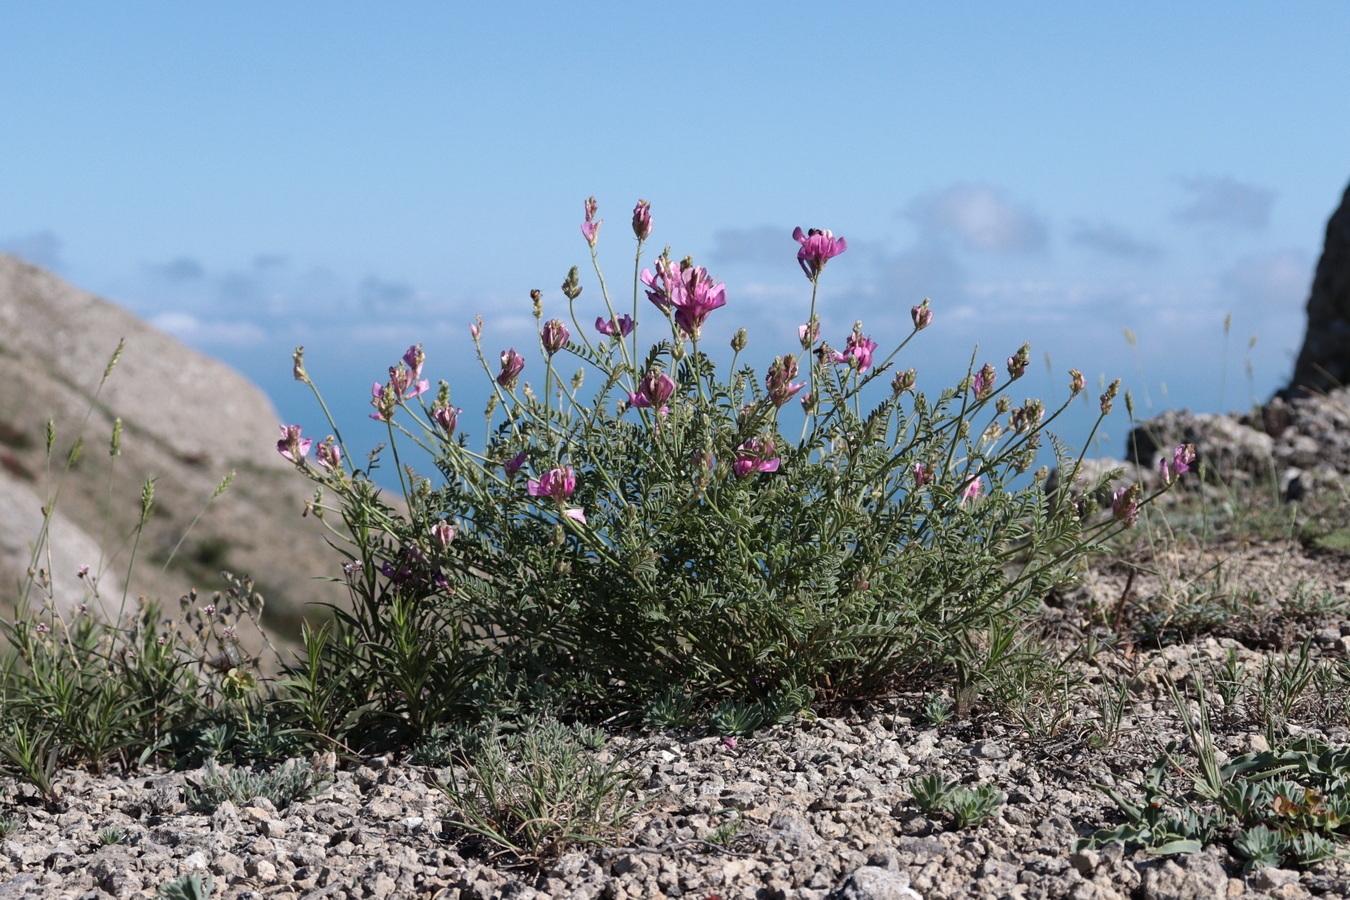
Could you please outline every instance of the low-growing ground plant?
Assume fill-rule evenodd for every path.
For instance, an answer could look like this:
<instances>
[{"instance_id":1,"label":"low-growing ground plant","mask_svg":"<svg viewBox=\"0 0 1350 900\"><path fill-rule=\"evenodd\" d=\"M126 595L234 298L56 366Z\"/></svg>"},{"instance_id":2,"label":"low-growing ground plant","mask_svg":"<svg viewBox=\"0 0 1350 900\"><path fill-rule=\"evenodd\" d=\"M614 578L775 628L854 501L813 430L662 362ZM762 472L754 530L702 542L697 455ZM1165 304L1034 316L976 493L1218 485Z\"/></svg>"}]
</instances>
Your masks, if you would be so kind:
<instances>
[{"instance_id":1,"label":"low-growing ground plant","mask_svg":"<svg viewBox=\"0 0 1350 900\"><path fill-rule=\"evenodd\" d=\"M567 318L546 317L543 292L531 292L541 366L512 347L489 355L490 322L471 325L472 342L491 389L483 442L471 446L445 381L433 393L422 345L413 345L372 390L373 418L384 423L407 509L387 504L371 479L379 454L358 467L329 415L330 436L318 442L285 425L277 449L320 486L312 508L322 519L340 518L351 609L338 611L333 632L314 635L289 675L290 703L313 729L344 740L413 739L449 719L482 715L496 703L484 675L538 685L566 716L684 725L697 720L738 735L780 717L793 703L866 697L897 688L919 672L950 671L959 714L965 714L996 681L996 669L1029 665L1016 636L1047 591L1076 577L1083 560L1112 530L1132 525L1148 499L1137 485L1116 490L1105 518L1065 495L1046 503L1038 454L1048 449L1073 483L1078 459L1045 429L1065 410L1013 394L1031 353L1025 344L998 366L973 357L965 379L930 396L899 361L902 349L934 320L928 300L912 307L912 331L886 353L859 322L846 334L825 335L817 309L823 271L848 245L825 229L796 230L797 260L812 289L798 331L778 346L763 375L741 361L749 336L738 330L725 367L709 353L705 322L729 303L727 288L694 263L665 251L643 268L652 217L645 201L635 209L632 309L614 303L599 265L597 205L590 199L583 226L600 294L587 304L578 266L563 281ZM409 442L430 454L437 476L418 474L404 457ZM299 348L293 370L328 413ZM1112 411L1117 381L1099 397L1101 417ZM1086 390L1082 375L1069 372L1070 399ZM1188 467L1180 454L1171 481Z\"/></svg>"},{"instance_id":2,"label":"low-growing ground plant","mask_svg":"<svg viewBox=\"0 0 1350 900\"><path fill-rule=\"evenodd\" d=\"M213 877L208 873L194 873L183 875L161 886L156 895L159 900L210 900L214 887Z\"/></svg>"},{"instance_id":3,"label":"low-growing ground plant","mask_svg":"<svg viewBox=\"0 0 1350 900\"><path fill-rule=\"evenodd\" d=\"M185 790L185 799L189 808L198 812L212 813L227 800L238 807L257 796L268 800L278 809L284 809L296 802L308 800L322 791L329 780L326 774L318 771L309 763L294 759L271 771L253 771L241 766L223 770L213 764L209 764L199 786L188 785Z\"/></svg>"},{"instance_id":4,"label":"low-growing ground plant","mask_svg":"<svg viewBox=\"0 0 1350 900\"><path fill-rule=\"evenodd\" d=\"M914 797L915 804L926 816L940 816L948 820L953 828L959 830L980 825L997 815L1007 796L988 783L969 787L965 786L956 781L947 781L934 772L910 782L909 788Z\"/></svg>"},{"instance_id":5,"label":"low-growing ground plant","mask_svg":"<svg viewBox=\"0 0 1350 900\"><path fill-rule=\"evenodd\" d=\"M578 844L614 842L623 832L626 824L644 805L637 795L641 775L620 758L603 764L593 753L598 735L591 730L549 722L535 722L533 726L503 733L498 722L480 731L475 740L464 742L473 750L457 753L447 781L440 784L453 809L445 824L482 840L489 856L507 855L517 863L536 864L555 858L568 847Z\"/></svg>"}]
</instances>

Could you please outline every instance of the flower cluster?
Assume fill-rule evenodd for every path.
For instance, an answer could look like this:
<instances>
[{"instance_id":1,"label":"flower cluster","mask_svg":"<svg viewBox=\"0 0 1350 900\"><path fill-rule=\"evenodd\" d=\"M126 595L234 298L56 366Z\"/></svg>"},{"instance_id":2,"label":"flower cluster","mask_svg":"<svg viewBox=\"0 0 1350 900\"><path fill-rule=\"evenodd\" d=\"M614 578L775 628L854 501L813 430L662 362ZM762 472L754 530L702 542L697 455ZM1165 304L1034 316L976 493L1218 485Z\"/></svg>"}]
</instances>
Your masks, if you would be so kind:
<instances>
[{"instance_id":1,"label":"flower cluster","mask_svg":"<svg viewBox=\"0 0 1350 900\"><path fill-rule=\"evenodd\" d=\"M662 311L673 315L675 322L687 337L697 338L703 324L710 312L725 305L725 283L714 283L704 267L696 266L687 258L678 264L663 256L655 262L656 270L642 269L641 282L648 287L647 298Z\"/></svg>"},{"instance_id":2,"label":"flower cluster","mask_svg":"<svg viewBox=\"0 0 1350 900\"><path fill-rule=\"evenodd\" d=\"M813 282L817 281L820 273L828 260L847 251L847 241L843 237L835 238L830 231L813 228L805 232L798 226L794 231L793 238L801 245L797 255L798 262L807 278Z\"/></svg>"}]
</instances>

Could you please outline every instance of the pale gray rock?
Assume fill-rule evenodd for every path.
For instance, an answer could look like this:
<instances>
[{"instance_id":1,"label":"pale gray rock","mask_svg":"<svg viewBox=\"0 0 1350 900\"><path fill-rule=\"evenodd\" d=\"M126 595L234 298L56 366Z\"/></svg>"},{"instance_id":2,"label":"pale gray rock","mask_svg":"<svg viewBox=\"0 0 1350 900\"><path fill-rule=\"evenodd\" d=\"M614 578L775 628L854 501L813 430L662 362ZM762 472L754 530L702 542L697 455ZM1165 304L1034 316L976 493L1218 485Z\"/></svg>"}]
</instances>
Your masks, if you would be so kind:
<instances>
[{"instance_id":1,"label":"pale gray rock","mask_svg":"<svg viewBox=\"0 0 1350 900\"><path fill-rule=\"evenodd\" d=\"M130 609L142 594L176 610L178 598L194 587L206 595L221 587L220 570L252 576L268 602L272 622L292 628L304 605L316 601L344 602L343 592L316 577L335 574L340 560L325 543L322 524L301 516L313 486L276 452L280 421L269 400L237 372L165 335L127 311L12 257L0 255L0 607L13 607L41 527L42 510L56 493L57 483L46 478L46 427L54 423L53 465L58 475L78 439L83 449L60 489L47 552L39 553L39 566L51 569L51 590L29 597L34 610L46 604L67 620L82 602L97 607L89 578L77 578L78 567L90 565L105 612L121 609L129 547L126 538L139 516L142 484L154 479L154 505L128 585ZM165 560L231 470L237 477L188 534L168 571L160 574ZM120 339L126 346L100 393L95 392ZM114 460L108 451L116 418L123 422L119 456ZM109 496L109 472L116 476Z\"/></svg>"}]
</instances>

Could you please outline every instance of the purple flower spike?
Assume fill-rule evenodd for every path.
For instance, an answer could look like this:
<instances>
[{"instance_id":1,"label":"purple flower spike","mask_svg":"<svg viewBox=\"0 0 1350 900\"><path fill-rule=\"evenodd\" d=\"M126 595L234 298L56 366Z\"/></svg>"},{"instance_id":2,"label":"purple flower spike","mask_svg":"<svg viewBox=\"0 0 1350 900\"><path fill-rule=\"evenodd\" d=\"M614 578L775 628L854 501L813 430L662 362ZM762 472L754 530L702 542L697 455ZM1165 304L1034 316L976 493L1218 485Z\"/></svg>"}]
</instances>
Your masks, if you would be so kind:
<instances>
[{"instance_id":1,"label":"purple flower spike","mask_svg":"<svg viewBox=\"0 0 1350 900\"><path fill-rule=\"evenodd\" d=\"M563 323L557 319L551 319L543 326L541 339L545 351L550 357L566 346L570 333Z\"/></svg>"},{"instance_id":2,"label":"purple flower spike","mask_svg":"<svg viewBox=\"0 0 1350 900\"><path fill-rule=\"evenodd\" d=\"M603 317L596 317L595 327L598 332L610 336L618 334L625 338L634 331L635 323L631 316L625 314L606 321Z\"/></svg>"},{"instance_id":3,"label":"purple flower spike","mask_svg":"<svg viewBox=\"0 0 1350 900\"><path fill-rule=\"evenodd\" d=\"M421 344L417 344L409 347L402 360L409 370L411 370L413 379L420 377L425 359Z\"/></svg>"},{"instance_id":4,"label":"purple flower spike","mask_svg":"<svg viewBox=\"0 0 1350 900\"><path fill-rule=\"evenodd\" d=\"M848 338L844 352L833 355L835 363L845 363L855 366L859 374L865 373L872 365L874 351L878 345L856 330Z\"/></svg>"},{"instance_id":5,"label":"purple flower spike","mask_svg":"<svg viewBox=\"0 0 1350 900\"><path fill-rule=\"evenodd\" d=\"M590 247L595 248L599 228L604 220L593 220L598 209L598 205L593 195L585 202L585 221L580 227Z\"/></svg>"},{"instance_id":6,"label":"purple flower spike","mask_svg":"<svg viewBox=\"0 0 1350 900\"><path fill-rule=\"evenodd\" d=\"M509 477L513 477L523 465L527 459L527 455L525 451L521 451L515 456L503 463L505 474Z\"/></svg>"},{"instance_id":7,"label":"purple flower spike","mask_svg":"<svg viewBox=\"0 0 1350 900\"><path fill-rule=\"evenodd\" d=\"M798 374L799 368L796 358L790 354L778 357L771 365L766 377L766 389L771 400L779 409L790 400L804 387L805 383L792 383L792 379Z\"/></svg>"},{"instance_id":8,"label":"purple flower spike","mask_svg":"<svg viewBox=\"0 0 1350 900\"><path fill-rule=\"evenodd\" d=\"M301 438L302 426L290 425L280 426L282 438L277 443L278 452L289 461L299 464L307 455L313 443L311 438Z\"/></svg>"},{"instance_id":9,"label":"purple flower spike","mask_svg":"<svg viewBox=\"0 0 1350 900\"><path fill-rule=\"evenodd\" d=\"M669 375L653 369L639 381L637 393L628 393L629 405L638 408L658 408L663 414L668 411L666 404L674 393L677 387L676 383Z\"/></svg>"},{"instance_id":10,"label":"purple flower spike","mask_svg":"<svg viewBox=\"0 0 1350 900\"><path fill-rule=\"evenodd\" d=\"M798 226L794 231L793 237L801 246L797 255L798 263L810 281L816 281L821 271L828 260L847 251L847 242L843 237L835 238L829 230L813 229L805 232Z\"/></svg>"},{"instance_id":11,"label":"purple flower spike","mask_svg":"<svg viewBox=\"0 0 1350 900\"><path fill-rule=\"evenodd\" d=\"M915 330L922 330L930 325L934 316L928 305L930 303L926 298L923 304L915 306L911 308L911 314Z\"/></svg>"},{"instance_id":12,"label":"purple flower spike","mask_svg":"<svg viewBox=\"0 0 1350 900\"><path fill-rule=\"evenodd\" d=\"M733 464L733 472L737 478L743 478L756 472L772 473L778 470L781 458L774 456L775 446L771 440L750 439L736 448L736 460Z\"/></svg>"},{"instance_id":13,"label":"purple flower spike","mask_svg":"<svg viewBox=\"0 0 1350 900\"><path fill-rule=\"evenodd\" d=\"M1138 496L1141 488L1137 484L1129 487L1122 487L1113 494L1113 502L1112 507L1113 517L1127 528L1131 527L1137 523L1139 512Z\"/></svg>"},{"instance_id":14,"label":"purple flower spike","mask_svg":"<svg viewBox=\"0 0 1350 900\"><path fill-rule=\"evenodd\" d=\"M644 241L649 238L652 231L652 221L649 203L645 200L639 200L633 211L632 225L634 233L639 241Z\"/></svg>"},{"instance_id":15,"label":"purple flower spike","mask_svg":"<svg viewBox=\"0 0 1350 900\"><path fill-rule=\"evenodd\" d=\"M341 448L335 443L335 439L331 436L324 441L320 443L316 451L316 459L320 466L327 470L332 471L340 468L342 453Z\"/></svg>"},{"instance_id":16,"label":"purple flower spike","mask_svg":"<svg viewBox=\"0 0 1350 900\"><path fill-rule=\"evenodd\" d=\"M648 287L647 296L657 306L664 311L674 310L674 319L682 331L689 337L697 337L704 322L710 312L725 305L725 283L713 283L705 268L694 266L687 260L677 265L663 257L656 262L656 272L645 268L641 273L641 280Z\"/></svg>"},{"instance_id":17,"label":"purple flower spike","mask_svg":"<svg viewBox=\"0 0 1350 900\"><path fill-rule=\"evenodd\" d=\"M553 497L560 505L565 498L570 497L575 490L576 480L574 471L571 465L550 470L542 475L538 480L529 479L527 483L527 494L536 497Z\"/></svg>"},{"instance_id":18,"label":"purple flower spike","mask_svg":"<svg viewBox=\"0 0 1350 900\"><path fill-rule=\"evenodd\" d=\"M458 415L462 412L462 408L458 408L447 405L434 405L430 412L431 419L440 427L447 437L452 436L456 429Z\"/></svg>"},{"instance_id":19,"label":"purple flower spike","mask_svg":"<svg viewBox=\"0 0 1350 900\"><path fill-rule=\"evenodd\" d=\"M431 531L433 537L439 546L443 549L447 547L453 540L457 531L444 520L442 520L432 526Z\"/></svg>"},{"instance_id":20,"label":"purple flower spike","mask_svg":"<svg viewBox=\"0 0 1350 900\"><path fill-rule=\"evenodd\" d=\"M501 362L501 371L496 379L501 386L509 389L514 386L520 373L524 366L524 358L512 348L502 353L500 358Z\"/></svg>"}]
</instances>

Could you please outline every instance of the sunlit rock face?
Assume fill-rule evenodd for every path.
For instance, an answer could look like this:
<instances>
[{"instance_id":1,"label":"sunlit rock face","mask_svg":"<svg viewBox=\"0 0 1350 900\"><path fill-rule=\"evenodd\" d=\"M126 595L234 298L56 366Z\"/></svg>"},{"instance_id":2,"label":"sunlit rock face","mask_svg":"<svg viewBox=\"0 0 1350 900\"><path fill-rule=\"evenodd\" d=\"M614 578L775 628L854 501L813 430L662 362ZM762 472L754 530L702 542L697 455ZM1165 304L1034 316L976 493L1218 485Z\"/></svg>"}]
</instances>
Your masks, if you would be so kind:
<instances>
[{"instance_id":1,"label":"sunlit rock face","mask_svg":"<svg viewBox=\"0 0 1350 900\"><path fill-rule=\"evenodd\" d=\"M134 607L139 595L160 601L169 616L178 613L180 598L194 587L207 597L222 586L221 570L252 576L268 602L264 618L292 627L307 602L343 600L336 588L316 577L340 573L340 559L325 543L321 524L300 516L313 488L276 450L279 419L268 398L237 372L165 335L127 311L16 258L0 255L0 610L25 597L34 611L47 604L66 617L83 604L113 612ZM143 484L154 481L152 506L131 570L132 536L141 514ZM23 591L20 586L30 566L46 572L51 584ZM195 525L189 526L231 470L237 477ZM49 541L34 554L46 506L53 510ZM99 384L121 339L125 348L100 391ZM110 454L114 422L123 420L118 456ZM62 476L77 440L82 442L74 465ZM49 420L54 438L48 464L47 432Z\"/></svg>"}]
</instances>

